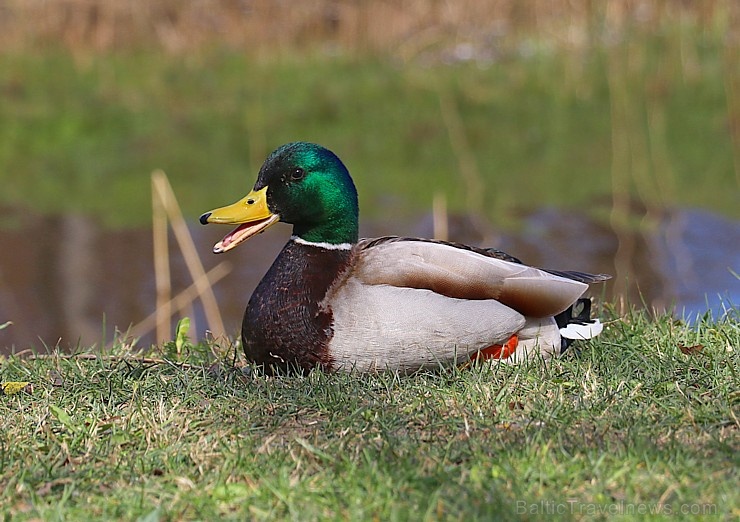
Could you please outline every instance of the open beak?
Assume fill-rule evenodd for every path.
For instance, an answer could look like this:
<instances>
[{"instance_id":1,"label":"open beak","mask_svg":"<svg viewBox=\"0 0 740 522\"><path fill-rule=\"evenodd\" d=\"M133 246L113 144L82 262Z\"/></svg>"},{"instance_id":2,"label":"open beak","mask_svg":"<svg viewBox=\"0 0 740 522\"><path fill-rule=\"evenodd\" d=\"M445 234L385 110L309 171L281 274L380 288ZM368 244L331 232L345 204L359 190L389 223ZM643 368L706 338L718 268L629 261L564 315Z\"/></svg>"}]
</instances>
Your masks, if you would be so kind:
<instances>
[{"instance_id":1,"label":"open beak","mask_svg":"<svg viewBox=\"0 0 740 522\"><path fill-rule=\"evenodd\" d=\"M223 253L232 249L242 242L263 231L280 220L280 216L271 212L267 204L267 186L257 191L253 190L245 197L234 204L207 212L200 216L200 222L205 225L210 223L240 225L212 247L214 253Z\"/></svg>"}]
</instances>

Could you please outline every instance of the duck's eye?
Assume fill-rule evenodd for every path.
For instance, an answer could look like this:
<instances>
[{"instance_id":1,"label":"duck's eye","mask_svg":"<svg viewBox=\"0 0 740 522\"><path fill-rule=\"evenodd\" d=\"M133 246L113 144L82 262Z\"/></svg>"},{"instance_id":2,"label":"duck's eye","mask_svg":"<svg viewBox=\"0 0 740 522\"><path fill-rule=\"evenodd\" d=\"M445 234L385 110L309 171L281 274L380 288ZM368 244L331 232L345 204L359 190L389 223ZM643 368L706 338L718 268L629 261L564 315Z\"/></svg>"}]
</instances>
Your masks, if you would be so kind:
<instances>
[{"instance_id":1,"label":"duck's eye","mask_svg":"<svg viewBox=\"0 0 740 522\"><path fill-rule=\"evenodd\" d=\"M290 175L291 180L296 181L303 179L305 175L305 171L301 168L297 168L293 170L292 171Z\"/></svg>"}]
</instances>

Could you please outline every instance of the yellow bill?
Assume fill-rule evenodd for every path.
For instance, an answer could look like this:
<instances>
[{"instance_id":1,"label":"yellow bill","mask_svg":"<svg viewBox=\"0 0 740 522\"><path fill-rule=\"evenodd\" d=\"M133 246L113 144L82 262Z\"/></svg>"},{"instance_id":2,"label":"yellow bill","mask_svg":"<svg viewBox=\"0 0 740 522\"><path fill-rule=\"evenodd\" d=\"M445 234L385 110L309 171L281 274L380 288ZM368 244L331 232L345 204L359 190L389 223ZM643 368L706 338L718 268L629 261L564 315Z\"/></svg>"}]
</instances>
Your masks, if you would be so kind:
<instances>
[{"instance_id":1,"label":"yellow bill","mask_svg":"<svg viewBox=\"0 0 740 522\"><path fill-rule=\"evenodd\" d=\"M253 190L245 197L232 205L219 208L203 214L199 219L202 224L214 223L220 224L240 225L212 247L214 253L222 253L227 252L246 240L263 231L280 220L280 216L271 212L267 204L267 186L257 191Z\"/></svg>"}]
</instances>

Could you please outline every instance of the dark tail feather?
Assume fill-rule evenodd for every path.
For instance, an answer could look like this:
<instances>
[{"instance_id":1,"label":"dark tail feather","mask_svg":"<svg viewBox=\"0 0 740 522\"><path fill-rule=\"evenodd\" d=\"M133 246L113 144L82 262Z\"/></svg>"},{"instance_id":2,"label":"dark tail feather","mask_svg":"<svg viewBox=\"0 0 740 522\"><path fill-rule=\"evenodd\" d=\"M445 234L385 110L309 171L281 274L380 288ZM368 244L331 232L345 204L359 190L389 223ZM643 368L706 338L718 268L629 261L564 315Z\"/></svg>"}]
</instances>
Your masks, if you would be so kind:
<instances>
[{"instance_id":1,"label":"dark tail feather","mask_svg":"<svg viewBox=\"0 0 740 522\"><path fill-rule=\"evenodd\" d=\"M593 338L601 333L603 326L598 319L591 319L591 300L588 298L580 298L566 310L555 316L556 322L561 333L561 354L576 340Z\"/></svg>"},{"instance_id":2,"label":"dark tail feather","mask_svg":"<svg viewBox=\"0 0 740 522\"><path fill-rule=\"evenodd\" d=\"M589 284L592 283L602 282L611 279L611 275L605 274L592 274L576 271L563 271L544 269L548 273L569 279Z\"/></svg>"}]
</instances>

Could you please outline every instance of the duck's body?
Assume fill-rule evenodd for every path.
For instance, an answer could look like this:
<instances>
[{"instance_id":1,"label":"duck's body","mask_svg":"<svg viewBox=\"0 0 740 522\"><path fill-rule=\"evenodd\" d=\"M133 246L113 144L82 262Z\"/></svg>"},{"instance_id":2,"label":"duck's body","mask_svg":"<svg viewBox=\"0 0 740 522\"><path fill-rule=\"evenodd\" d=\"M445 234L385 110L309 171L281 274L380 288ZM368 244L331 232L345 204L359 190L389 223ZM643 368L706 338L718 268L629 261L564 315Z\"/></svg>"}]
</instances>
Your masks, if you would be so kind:
<instances>
[{"instance_id":1,"label":"duck's body","mask_svg":"<svg viewBox=\"0 0 740 522\"><path fill-rule=\"evenodd\" d=\"M406 371L461 363L481 353L492 358L514 363L536 353L546 357L561 351L561 331L554 317L567 311L588 288L588 283L609 278L574 272L549 272L526 266L507 254L451 243L411 238L387 237L357 241L357 195L346 168L332 152L314 144L292 143L277 149L264 163L253 192L236 204L203 215L200 222L241 224L213 248L218 253L226 251L280 220L294 224L294 234L252 295L245 313L241 334L247 358L267 368L310 368L318 366L326 370L371 371L386 369ZM586 324L569 337L587 338L600 333L601 324Z\"/></svg>"}]
</instances>

